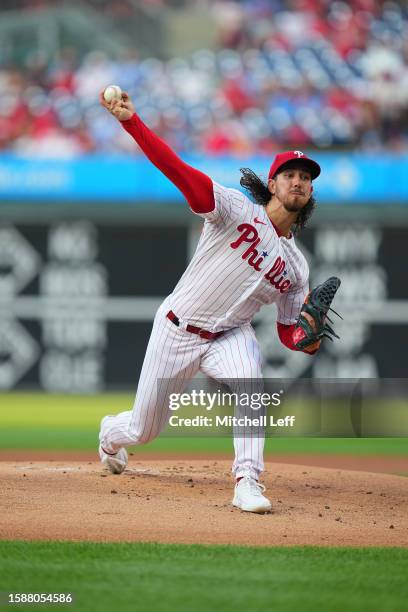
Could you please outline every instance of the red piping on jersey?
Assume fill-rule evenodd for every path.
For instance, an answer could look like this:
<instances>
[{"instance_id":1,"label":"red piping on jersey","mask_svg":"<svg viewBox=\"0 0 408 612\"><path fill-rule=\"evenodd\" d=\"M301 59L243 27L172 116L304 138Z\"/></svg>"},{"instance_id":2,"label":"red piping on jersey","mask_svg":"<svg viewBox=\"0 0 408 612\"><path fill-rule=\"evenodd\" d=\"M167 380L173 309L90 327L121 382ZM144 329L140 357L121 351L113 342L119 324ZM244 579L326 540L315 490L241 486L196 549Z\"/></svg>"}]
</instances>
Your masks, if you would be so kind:
<instances>
[{"instance_id":1,"label":"red piping on jersey","mask_svg":"<svg viewBox=\"0 0 408 612\"><path fill-rule=\"evenodd\" d=\"M293 338L293 334L295 330L295 324L289 325L284 324L277 321L277 329L280 341L284 345L288 348L295 351L299 351L302 349L297 348L294 344ZM304 350L301 352L311 355L316 353L318 349L312 352Z\"/></svg>"},{"instance_id":2,"label":"red piping on jersey","mask_svg":"<svg viewBox=\"0 0 408 612\"><path fill-rule=\"evenodd\" d=\"M214 210L215 204L212 179L205 174L182 161L168 145L145 125L136 113L128 120L121 122L125 130L131 135L148 158L167 178L171 180L182 193L193 211L199 213L206 213Z\"/></svg>"},{"instance_id":3,"label":"red piping on jersey","mask_svg":"<svg viewBox=\"0 0 408 612\"><path fill-rule=\"evenodd\" d=\"M278 227L271 219L269 219L276 232L279 238L280 237L285 237L289 239L293 238L292 237L292 233L290 231L289 236L285 236Z\"/></svg>"},{"instance_id":4,"label":"red piping on jersey","mask_svg":"<svg viewBox=\"0 0 408 612\"><path fill-rule=\"evenodd\" d=\"M280 237L284 236L284 235L276 225L271 221L271 223L273 226L279 238Z\"/></svg>"}]
</instances>

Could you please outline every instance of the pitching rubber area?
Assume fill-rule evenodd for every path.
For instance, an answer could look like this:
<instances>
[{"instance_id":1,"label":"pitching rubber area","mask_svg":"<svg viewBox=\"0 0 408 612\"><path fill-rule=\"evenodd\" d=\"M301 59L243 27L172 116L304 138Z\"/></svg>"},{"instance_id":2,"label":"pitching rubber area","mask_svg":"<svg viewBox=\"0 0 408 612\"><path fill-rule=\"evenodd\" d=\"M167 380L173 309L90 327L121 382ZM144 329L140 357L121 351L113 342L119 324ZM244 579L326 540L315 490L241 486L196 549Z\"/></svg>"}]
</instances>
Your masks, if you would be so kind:
<instances>
[{"instance_id":1,"label":"pitching rubber area","mask_svg":"<svg viewBox=\"0 0 408 612\"><path fill-rule=\"evenodd\" d=\"M230 473L230 461L222 459L131 458L128 468L121 476L109 474L97 461L51 460L0 460L0 477L3 493L0 499L1 515L8 518L0 524L0 539L123 542L149 541L179 543L266 545L383 546L408 546L408 480L405 476L343 469L271 462L267 464L263 482L267 488L266 494L272 502L272 513L264 515L245 513L232 507L233 483Z\"/></svg>"}]
</instances>

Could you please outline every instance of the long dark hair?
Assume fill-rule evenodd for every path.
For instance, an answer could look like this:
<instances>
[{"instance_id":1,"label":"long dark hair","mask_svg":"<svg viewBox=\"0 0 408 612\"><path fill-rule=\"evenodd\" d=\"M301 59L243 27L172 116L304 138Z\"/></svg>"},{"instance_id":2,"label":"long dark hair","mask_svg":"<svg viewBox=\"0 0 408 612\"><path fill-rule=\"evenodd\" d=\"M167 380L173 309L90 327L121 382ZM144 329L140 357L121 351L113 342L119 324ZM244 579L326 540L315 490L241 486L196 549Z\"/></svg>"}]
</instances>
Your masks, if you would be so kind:
<instances>
[{"instance_id":1,"label":"long dark hair","mask_svg":"<svg viewBox=\"0 0 408 612\"><path fill-rule=\"evenodd\" d=\"M272 197L267 185L264 181L249 168L241 168L240 170L242 174L240 181L241 186L248 192L257 205L266 206ZM316 205L316 201L314 196L310 196L308 203L299 212L296 220L292 227L293 234L298 234L306 225L311 216Z\"/></svg>"}]
</instances>

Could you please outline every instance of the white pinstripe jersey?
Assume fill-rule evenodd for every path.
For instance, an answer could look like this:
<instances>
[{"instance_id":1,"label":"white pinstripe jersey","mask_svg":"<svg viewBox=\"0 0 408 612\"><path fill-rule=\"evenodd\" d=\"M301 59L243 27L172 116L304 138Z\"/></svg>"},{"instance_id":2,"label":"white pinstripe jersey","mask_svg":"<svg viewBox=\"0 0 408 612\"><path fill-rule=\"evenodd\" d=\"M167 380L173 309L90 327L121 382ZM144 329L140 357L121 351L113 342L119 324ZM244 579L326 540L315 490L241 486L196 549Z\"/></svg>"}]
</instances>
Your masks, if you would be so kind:
<instances>
[{"instance_id":1,"label":"white pinstripe jersey","mask_svg":"<svg viewBox=\"0 0 408 612\"><path fill-rule=\"evenodd\" d=\"M193 258L169 298L171 309L183 321L211 331L221 331L248 323L263 304L277 303L278 321L285 324L295 323L309 288L308 283L309 271L307 261L295 243L294 238L279 237L263 207L252 203L242 192L214 183L215 209L208 213L199 213L205 220L201 237Z\"/></svg>"}]
</instances>

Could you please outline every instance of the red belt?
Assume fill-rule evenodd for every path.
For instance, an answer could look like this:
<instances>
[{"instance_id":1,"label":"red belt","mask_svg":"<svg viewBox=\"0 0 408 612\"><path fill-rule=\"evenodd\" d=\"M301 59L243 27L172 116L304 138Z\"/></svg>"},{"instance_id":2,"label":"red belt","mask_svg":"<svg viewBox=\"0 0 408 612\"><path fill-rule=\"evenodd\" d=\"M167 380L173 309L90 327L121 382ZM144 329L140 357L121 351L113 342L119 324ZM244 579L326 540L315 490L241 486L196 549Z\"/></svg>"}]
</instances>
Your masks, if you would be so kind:
<instances>
[{"instance_id":1,"label":"red belt","mask_svg":"<svg viewBox=\"0 0 408 612\"><path fill-rule=\"evenodd\" d=\"M198 335L202 338L209 340L213 340L223 335L224 332L220 331L221 332L211 332L195 326L188 324L185 329L189 332ZM180 321L178 317L170 310L166 316L173 324L179 327L180 325Z\"/></svg>"}]
</instances>

